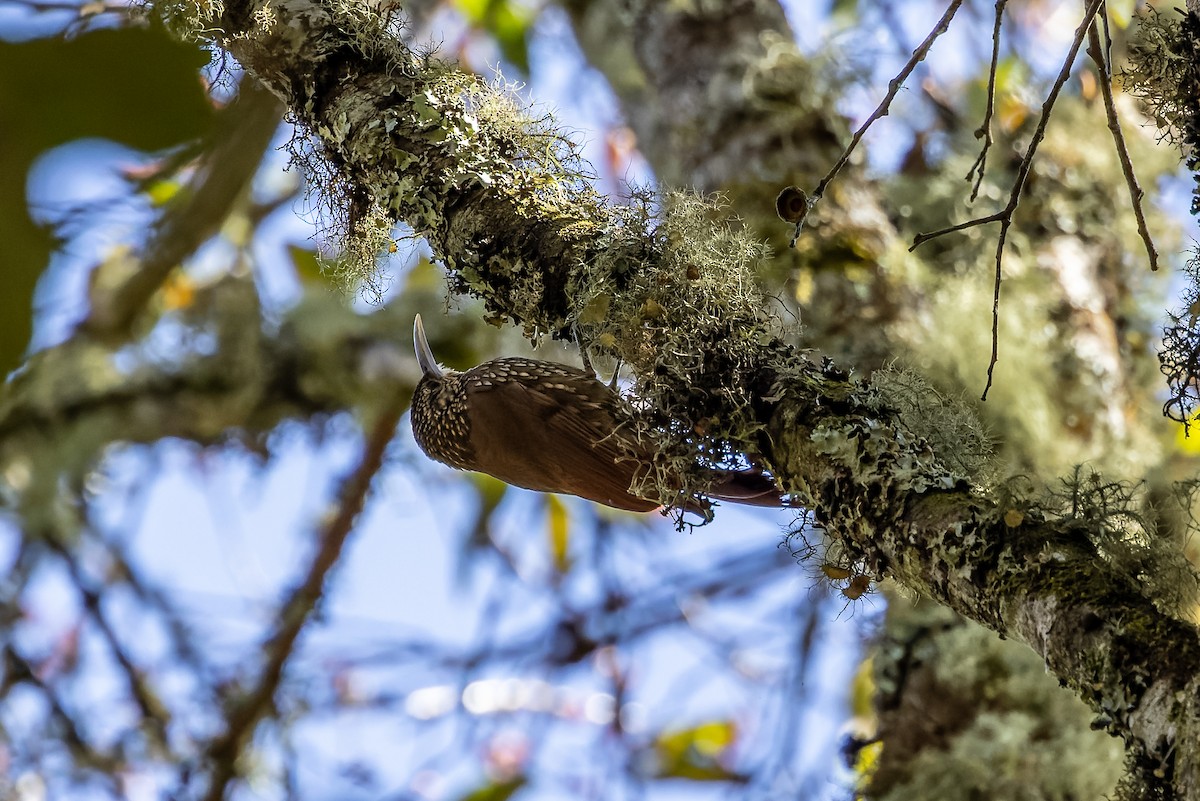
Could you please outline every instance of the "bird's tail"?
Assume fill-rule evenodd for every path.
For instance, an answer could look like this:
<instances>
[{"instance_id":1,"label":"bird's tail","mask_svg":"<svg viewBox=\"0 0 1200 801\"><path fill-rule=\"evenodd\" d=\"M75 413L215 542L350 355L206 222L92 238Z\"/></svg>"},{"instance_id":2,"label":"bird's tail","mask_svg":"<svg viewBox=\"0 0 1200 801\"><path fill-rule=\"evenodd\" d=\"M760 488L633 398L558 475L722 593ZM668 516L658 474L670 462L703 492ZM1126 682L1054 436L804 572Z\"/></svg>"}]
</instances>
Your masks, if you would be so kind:
<instances>
[{"instance_id":1,"label":"bird's tail","mask_svg":"<svg viewBox=\"0 0 1200 801\"><path fill-rule=\"evenodd\" d=\"M765 507L776 507L792 505L780 490L772 476L756 469L733 471L717 471L720 479L705 493L713 499Z\"/></svg>"}]
</instances>

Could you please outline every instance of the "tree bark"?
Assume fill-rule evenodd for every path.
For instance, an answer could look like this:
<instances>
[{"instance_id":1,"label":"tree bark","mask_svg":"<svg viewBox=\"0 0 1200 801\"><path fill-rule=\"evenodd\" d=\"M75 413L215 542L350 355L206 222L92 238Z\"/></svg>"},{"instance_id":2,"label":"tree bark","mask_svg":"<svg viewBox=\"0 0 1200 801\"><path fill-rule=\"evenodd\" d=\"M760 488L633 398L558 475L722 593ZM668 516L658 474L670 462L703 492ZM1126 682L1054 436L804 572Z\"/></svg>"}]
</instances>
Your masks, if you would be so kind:
<instances>
[{"instance_id":1,"label":"tree bark","mask_svg":"<svg viewBox=\"0 0 1200 801\"><path fill-rule=\"evenodd\" d=\"M346 199L347 228L353 239L380 214L412 224L454 275L455 289L482 297L490 313L522 323L528 332L569 336L585 316L605 316L597 305L579 306L578 288L603 285L613 326L637 335L583 344L612 349L637 371L649 403L694 426L701 420L737 420L720 445L761 454L787 489L812 507L825 531L868 576L891 578L1004 635L1029 644L1061 681L1075 689L1130 746L1142 783L1165 797L1200 799L1200 643L1195 628L1158 609L1096 511L1085 504L1064 512L1033 501L981 494L928 440L914 433L895 400L828 363L816 364L772 334L768 321L745 305L707 321L692 319L692 307L647 306L667 284L705 298L740 292L727 274L680 279L679 267L703 260L691 250L708 235L692 230L679 238L638 227L582 182L555 132L504 107L479 84L403 47L385 18L367 11L298 0L284 5L227 2L219 20L194 20L280 98L320 142L336 187ZM178 433L208 442L230 425L253 431L286 416L353 406L372 371L372 357L402 344L394 331L346 324L319 332L297 320L276 380L253 380L254 353L239 336L218 337L217 352L171 374L146 375L148 383L188 394L217 384L228 402L205 426L169 419L149 432L111 425L117 381L82 381L62 396L52 390L70 377L105 371L110 357L75 341L43 354L39 372L9 386L0 408L0 474L12 477L15 463L34 475L40 502L59 490L61 476L76 481L109 442ZM362 360L333 359L345 382L303 369L311 381L293 381L295 365L331 366L327 353L364 353ZM687 330L690 350L682 355L657 346L674 330ZM695 386L663 385L654 375L693 375ZM230 384L213 383L225 360L237 366ZM47 448L30 464L31 443L71 443Z\"/></svg>"}]
</instances>

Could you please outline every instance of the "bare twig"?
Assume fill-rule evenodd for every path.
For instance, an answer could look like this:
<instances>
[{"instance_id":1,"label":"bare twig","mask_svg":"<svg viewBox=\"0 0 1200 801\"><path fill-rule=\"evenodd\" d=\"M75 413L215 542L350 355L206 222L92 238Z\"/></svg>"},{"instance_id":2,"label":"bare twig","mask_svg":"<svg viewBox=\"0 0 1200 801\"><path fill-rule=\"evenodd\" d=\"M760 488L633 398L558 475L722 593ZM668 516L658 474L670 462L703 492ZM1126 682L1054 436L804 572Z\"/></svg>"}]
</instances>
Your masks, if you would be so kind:
<instances>
[{"instance_id":1,"label":"bare twig","mask_svg":"<svg viewBox=\"0 0 1200 801\"><path fill-rule=\"evenodd\" d=\"M991 133L991 123L994 112L995 91L1002 19L1007 0L996 0L994 24L992 40L993 44L989 72L986 107L982 124L975 132L975 136L984 140L980 153L965 177L968 181L974 177L970 201L975 201L978 196L985 173L987 156L993 141Z\"/></svg>"},{"instance_id":2,"label":"bare twig","mask_svg":"<svg viewBox=\"0 0 1200 801\"><path fill-rule=\"evenodd\" d=\"M952 0L945 13L923 41L913 52L908 61L898 74L889 81L889 90L878 106L856 132L838 160L818 185L811 197L811 203L816 203L823 195L824 191L848 161L853 152L866 132L873 123L889 113L890 105L918 63L924 60L936 39L947 30L952 19L962 3L962 0Z\"/></svg>"},{"instance_id":3,"label":"bare twig","mask_svg":"<svg viewBox=\"0 0 1200 801\"><path fill-rule=\"evenodd\" d=\"M1028 178L1036 151L1045 134L1049 119L1061 90L1071 75L1072 67L1093 20L1104 0L1090 0L1082 20L1076 31L1070 48L1057 77L1043 104L1040 118L1014 180L1007 205L1001 211L931 232L916 234L910 252L925 242L950 233L993 222L999 222L1001 226L996 248L992 320L992 345L986 384L980 400L985 400L993 382L994 369L998 359L998 314L1002 273L1002 260L1004 247L1012 220Z\"/></svg>"},{"instance_id":4,"label":"bare twig","mask_svg":"<svg viewBox=\"0 0 1200 801\"><path fill-rule=\"evenodd\" d=\"M52 686L38 674L37 668L22 655L18 653L12 643L6 643L0 656L0 666L4 671L4 694L14 684L25 683L39 690L49 710L50 716L60 728L56 735L71 752L77 764L94 768L94 776L112 789L115 798L117 784L116 777L127 763L118 745L114 750L102 751L86 739L76 719L71 716Z\"/></svg>"},{"instance_id":5,"label":"bare twig","mask_svg":"<svg viewBox=\"0 0 1200 801\"><path fill-rule=\"evenodd\" d=\"M238 757L257 725L273 708L275 694L281 682L285 665L292 653L297 639L322 596L326 577L338 560L355 521L364 506L366 496L374 477L381 468L385 452L407 404L407 398L397 392L382 410L366 437L364 450L358 465L341 483L336 511L324 524L317 538L317 548L304 579L291 593L279 612L276 630L263 645L265 663L257 683L226 709L226 732L211 743L208 749L213 771L206 798L210 801L221 801L228 785L236 775Z\"/></svg>"},{"instance_id":6,"label":"bare twig","mask_svg":"<svg viewBox=\"0 0 1200 801\"><path fill-rule=\"evenodd\" d=\"M84 575L75 556L64 543L55 537L47 537L47 543L63 560L73 583L83 600L84 607L96 626L114 658L124 674L130 693L141 713L141 722L156 748L165 754L170 754L169 738L167 732L171 715L140 669L126 651L102 610L100 593Z\"/></svg>"},{"instance_id":7,"label":"bare twig","mask_svg":"<svg viewBox=\"0 0 1200 801\"><path fill-rule=\"evenodd\" d=\"M181 617L166 594L158 588L148 583L140 574L118 544L109 540L103 543L108 557L127 585L140 600L159 614L168 633L175 657L192 669L199 676L209 678L210 668L201 649L193 640L193 632ZM207 681L203 686L210 686L215 681Z\"/></svg>"},{"instance_id":8,"label":"bare twig","mask_svg":"<svg viewBox=\"0 0 1200 801\"><path fill-rule=\"evenodd\" d=\"M1158 268L1158 253L1149 232L1142 204L1144 193L1137 180L1114 103L1111 84L1111 65L1102 46L1096 22L1094 19L1088 31L1089 44L1087 52L1097 66L1100 90L1103 100L1109 129L1112 134L1116 151L1122 167L1139 233L1146 248L1151 270L1155 272ZM1111 43L1106 30L1106 41Z\"/></svg>"}]
</instances>

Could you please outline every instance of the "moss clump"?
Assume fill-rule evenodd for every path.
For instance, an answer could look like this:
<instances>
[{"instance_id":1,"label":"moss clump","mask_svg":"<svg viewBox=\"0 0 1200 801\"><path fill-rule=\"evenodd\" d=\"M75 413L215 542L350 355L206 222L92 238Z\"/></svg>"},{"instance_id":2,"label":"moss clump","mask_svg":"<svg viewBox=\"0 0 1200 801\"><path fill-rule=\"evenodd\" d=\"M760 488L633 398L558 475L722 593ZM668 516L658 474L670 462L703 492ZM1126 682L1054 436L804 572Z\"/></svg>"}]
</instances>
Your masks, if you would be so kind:
<instances>
[{"instance_id":1,"label":"moss clump","mask_svg":"<svg viewBox=\"0 0 1200 801\"><path fill-rule=\"evenodd\" d=\"M940 462L957 477L979 484L987 484L994 450L992 441L980 419L963 400L941 394L919 375L911 370L889 367L875 372L871 378L871 385L879 394L879 401L897 412L900 426L911 435L927 442Z\"/></svg>"},{"instance_id":2,"label":"moss clump","mask_svg":"<svg viewBox=\"0 0 1200 801\"><path fill-rule=\"evenodd\" d=\"M644 489L662 498L680 488L686 496L704 489L707 466L745 466L746 454L755 454L757 434L762 430L754 409L762 397L760 347L779 335L779 323L768 315L756 275L770 251L736 221L727 219L721 202L687 192L669 192L654 196L644 193L618 213L618 223L606 231L607 246L574 273L570 294L574 297L573 327L580 344L600 360L622 360L634 369L638 435L655 438L663 456L660 469L646 477Z\"/></svg>"},{"instance_id":3,"label":"moss clump","mask_svg":"<svg viewBox=\"0 0 1200 801\"><path fill-rule=\"evenodd\" d=\"M1127 66L1119 76L1126 91L1145 102L1164 137L1179 147L1185 155L1187 167L1195 173L1200 167L1200 106L1197 102L1200 91L1200 13L1177 9L1181 16L1160 12L1152 7L1138 18L1140 22L1130 43ZM1191 211L1193 215L1200 214L1200 176L1198 176Z\"/></svg>"}]
</instances>

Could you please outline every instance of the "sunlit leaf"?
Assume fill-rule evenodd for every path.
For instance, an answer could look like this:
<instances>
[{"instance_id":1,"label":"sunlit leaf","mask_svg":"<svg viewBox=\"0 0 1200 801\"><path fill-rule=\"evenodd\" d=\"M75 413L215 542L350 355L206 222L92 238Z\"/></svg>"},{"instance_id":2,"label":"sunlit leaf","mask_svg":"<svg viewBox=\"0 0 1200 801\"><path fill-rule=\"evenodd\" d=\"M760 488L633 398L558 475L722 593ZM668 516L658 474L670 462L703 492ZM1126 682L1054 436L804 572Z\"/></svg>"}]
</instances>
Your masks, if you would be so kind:
<instances>
[{"instance_id":1,"label":"sunlit leaf","mask_svg":"<svg viewBox=\"0 0 1200 801\"><path fill-rule=\"evenodd\" d=\"M565 573L570 570L569 545L569 520L567 506L557 495L546 495L547 515L547 536L553 563L555 570L560 573Z\"/></svg>"},{"instance_id":2,"label":"sunlit leaf","mask_svg":"<svg viewBox=\"0 0 1200 801\"><path fill-rule=\"evenodd\" d=\"M742 781L744 776L724 766L720 760L737 740L737 726L731 721L710 721L686 729L664 732L655 740L655 749L658 760L658 775L665 778L680 778L698 781Z\"/></svg>"},{"instance_id":3,"label":"sunlit leaf","mask_svg":"<svg viewBox=\"0 0 1200 801\"><path fill-rule=\"evenodd\" d=\"M521 3L510 0L454 0L454 5L473 26L486 32L494 38L504 58L510 63L525 73L529 71L528 37L535 15L531 8Z\"/></svg>"},{"instance_id":4,"label":"sunlit leaf","mask_svg":"<svg viewBox=\"0 0 1200 801\"><path fill-rule=\"evenodd\" d=\"M505 801L513 796L513 794L527 783L527 779L522 775L503 782L491 783L476 789L460 797L461 801Z\"/></svg>"},{"instance_id":5,"label":"sunlit leaf","mask_svg":"<svg viewBox=\"0 0 1200 801\"><path fill-rule=\"evenodd\" d=\"M1178 451L1190 456L1200 456L1200 412L1192 416L1187 425L1181 423L1176 425L1175 432L1175 444Z\"/></svg>"}]
</instances>

